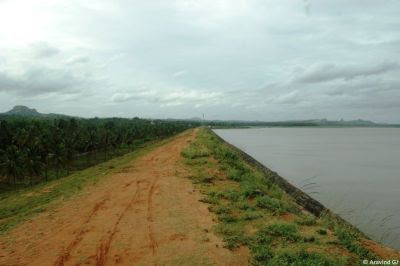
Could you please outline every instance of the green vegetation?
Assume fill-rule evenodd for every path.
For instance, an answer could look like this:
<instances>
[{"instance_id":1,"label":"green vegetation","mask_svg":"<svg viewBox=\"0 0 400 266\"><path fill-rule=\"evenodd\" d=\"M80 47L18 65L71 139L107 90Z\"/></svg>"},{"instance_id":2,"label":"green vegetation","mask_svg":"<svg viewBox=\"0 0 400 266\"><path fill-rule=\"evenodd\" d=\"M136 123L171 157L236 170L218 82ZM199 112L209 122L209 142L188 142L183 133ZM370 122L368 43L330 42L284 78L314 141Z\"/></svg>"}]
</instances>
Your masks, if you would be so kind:
<instances>
[{"instance_id":1,"label":"green vegetation","mask_svg":"<svg viewBox=\"0 0 400 266\"><path fill-rule=\"evenodd\" d=\"M51 180L70 175L72 171L81 170L137 149L150 141L157 140L170 136L189 128L195 124L181 121L144 120L139 118L129 119L112 118L108 119L77 119L73 118L57 119L17 116L9 115L0 119L0 192L8 191Z\"/></svg>"},{"instance_id":2,"label":"green vegetation","mask_svg":"<svg viewBox=\"0 0 400 266\"><path fill-rule=\"evenodd\" d=\"M140 149L122 156L75 173L68 176L68 177L41 183L33 187L20 188L19 190L10 191L0 194L0 233L3 233L21 222L30 218L34 215L52 207L52 205L60 200L64 200L77 193L84 187L88 185L93 185L99 182L105 177L111 174L122 170L134 159L142 155L148 151L169 141L168 139L152 143L149 143Z\"/></svg>"},{"instance_id":3,"label":"green vegetation","mask_svg":"<svg viewBox=\"0 0 400 266\"><path fill-rule=\"evenodd\" d=\"M360 240L363 236L360 232L344 223L333 215L324 215L318 218L299 207L290 196L273 182L270 176L256 167L247 163L237 150L219 140L217 136L207 129L200 129L197 137L182 154L184 162L191 170L190 177L204 195L201 201L210 204L209 209L216 217L217 224L214 231L223 238L226 248L233 249L243 246L249 247L251 255L251 264L258 265L348 265L358 264L364 259L378 257L362 247Z\"/></svg>"}]
</instances>

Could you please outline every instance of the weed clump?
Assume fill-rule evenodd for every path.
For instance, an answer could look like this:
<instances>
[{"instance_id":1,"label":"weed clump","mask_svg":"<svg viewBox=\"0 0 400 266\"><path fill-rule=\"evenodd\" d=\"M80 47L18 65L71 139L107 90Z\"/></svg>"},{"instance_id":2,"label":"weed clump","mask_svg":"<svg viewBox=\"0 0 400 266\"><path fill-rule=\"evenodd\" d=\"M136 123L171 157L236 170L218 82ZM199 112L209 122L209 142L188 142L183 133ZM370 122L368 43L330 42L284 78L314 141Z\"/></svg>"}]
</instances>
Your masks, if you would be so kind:
<instances>
[{"instance_id":1,"label":"weed clump","mask_svg":"<svg viewBox=\"0 0 400 266\"><path fill-rule=\"evenodd\" d=\"M338 238L340 243L346 247L350 252L354 252L355 253L360 257L362 258L377 259L376 255L373 254L360 244L358 240L359 240L359 236L356 232L349 230L343 226L337 226L335 230L335 234Z\"/></svg>"},{"instance_id":2,"label":"weed clump","mask_svg":"<svg viewBox=\"0 0 400 266\"><path fill-rule=\"evenodd\" d=\"M221 194L222 197L233 202L239 202L237 201L241 200L241 195L239 191L234 189L230 189L223 191Z\"/></svg>"},{"instance_id":3,"label":"weed clump","mask_svg":"<svg viewBox=\"0 0 400 266\"><path fill-rule=\"evenodd\" d=\"M302 266L319 266L348 265L343 261L335 260L330 258L323 254L301 250L299 251L285 251L275 256L269 261L268 265L275 266L287 266L291 265Z\"/></svg>"},{"instance_id":4,"label":"weed clump","mask_svg":"<svg viewBox=\"0 0 400 266\"><path fill-rule=\"evenodd\" d=\"M268 209L274 213L275 214L282 214L286 212L287 210L287 208L283 202L277 199L271 198L267 196L263 196L261 197L257 197L256 199L256 203L257 207L262 208Z\"/></svg>"},{"instance_id":5,"label":"weed clump","mask_svg":"<svg viewBox=\"0 0 400 266\"><path fill-rule=\"evenodd\" d=\"M312 226L317 224L317 220L316 217L310 216L312 215L309 215L305 216L297 220L296 221L297 224L307 226Z\"/></svg>"},{"instance_id":6,"label":"weed clump","mask_svg":"<svg viewBox=\"0 0 400 266\"><path fill-rule=\"evenodd\" d=\"M208 153L207 149L200 147L200 146L193 143L191 143L188 148L184 149L181 153L181 155L185 158L190 159L194 159L198 158L207 157L209 156L209 151Z\"/></svg>"},{"instance_id":7,"label":"weed clump","mask_svg":"<svg viewBox=\"0 0 400 266\"><path fill-rule=\"evenodd\" d=\"M245 212L240 218L240 219L247 221L249 221L261 218L263 217L263 214L260 212L250 211Z\"/></svg>"},{"instance_id":8,"label":"weed clump","mask_svg":"<svg viewBox=\"0 0 400 266\"><path fill-rule=\"evenodd\" d=\"M282 223L277 223L269 225L267 228L261 230L260 233L263 233L272 236L276 237L280 237L284 239L292 241L296 241L300 239L300 237L296 225L292 223L286 223L280 222Z\"/></svg>"},{"instance_id":9,"label":"weed clump","mask_svg":"<svg viewBox=\"0 0 400 266\"><path fill-rule=\"evenodd\" d=\"M224 247L225 247L232 250L232 249L240 247L242 245L246 245L248 242L248 240L242 227L241 227L236 224L219 224L216 228L216 232L222 235L225 243Z\"/></svg>"},{"instance_id":10,"label":"weed clump","mask_svg":"<svg viewBox=\"0 0 400 266\"><path fill-rule=\"evenodd\" d=\"M263 265L267 265L268 261L272 258L274 254L272 250L269 246L262 245L260 246L256 246L252 248L251 247L252 260L252 264L254 265L258 265L262 266Z\"/></svg>"}]
</instances>

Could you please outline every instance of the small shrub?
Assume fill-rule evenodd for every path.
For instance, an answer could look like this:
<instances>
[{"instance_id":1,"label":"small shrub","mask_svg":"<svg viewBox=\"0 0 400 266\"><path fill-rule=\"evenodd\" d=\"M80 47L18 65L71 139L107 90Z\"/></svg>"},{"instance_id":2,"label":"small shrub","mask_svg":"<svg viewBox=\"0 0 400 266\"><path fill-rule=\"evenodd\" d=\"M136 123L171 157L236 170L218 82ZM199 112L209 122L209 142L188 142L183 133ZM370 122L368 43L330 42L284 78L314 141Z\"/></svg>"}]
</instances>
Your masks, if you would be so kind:
<instances>
[{"instance_id":1,"label":"small shrub","mask_svg":"<svg viewBox=\"0 0 400 266\"><path fill-rule=\"evenodd\" d=\"M222 206L224 205L213 208L213 211L218 214L227 214L231 213L231 209L227 206Z\"/></svg>"},{"instance_id":2,"label":"small shrub","mask_svg":"<svg viewBox=\"0 0 400 266\"><path fill-rule=\"evenodd\" d=\"M189 165L190 166L202 166L207 164L208 162L209 164L208 158L204 157L203 158L189 159L185 160L185 164Z\"/></svg>"},{"instance_id":3,"label":"small shrub","mask_svg":"<svg viewBox=\"0 0 400 266\"><path fill-rule=\"evenodd\" d=\"M283 193L281 189L276 185L272 185L269 189L268 191L268 195L273 198L280 199L278 200L282 199Z\"/></svg>"},{"instance_id":4,"label":"small shrub","mask_svg":"<svg viewBox=\"0 0 400 266\"><path fill-rule=\"evenodd\" d=\"M321 235L326 235L327 233L328 232L324 229L319 229L318 228L317 233Z\"/></svg>"},{"instance_id":5,"label":"small shrub","mask_svg":"<svg viewBox=\"0 0 400 266\"><path fill-rule=\"evenodd\" d=\"M249 203L245 201L242 201L237 203L237 207L241 210L255 210L255 207Z\"/></svg>"},{"instance_id":6,"label":"small shrub","mask_svg":"<svg viewBox=\"0 0 400 266\"><path fill-rule=\"evenodd\" d=\"M273 256L273 253L270 247L268 246L263 245L259 245L252 248L251 247L252 263L254 265L266 265L270 260Z\"/></svg>"},{"instance_id":7,"label":"small shrub","mask_svg":"<svg viewBox=\"0 0 400 266\"><path fill-rule=\"evenodd\" d=\"M315 217L308 215L306 216L305 216L297 220L296 221L297 224L302 225L308 226L312 226L317 224L317 219Z\"/></svg>"},{"instance_id":8,"label":"small shrub","mask_svg":"<svg viewBox=\"0 0 400 266\"><path fill-rule=\"evenodd\" d=\"M252 258L252 264L255 265L266 265L269 260L273 257L273 253L269 245L273 242L272 241L271 237L264 232L263 231L259 231L251 238L250 247Z\"/></svg>"},{"instance_id":9,"label":"small shrub","mask_svg":"<svg viewBox=\"0 0 400 266\"><path fill-rule=\"evenodd\" d=\"M256 203L257 207L271 210L274 214L281 214L286 212L286 208L282 202L283 201L281 201L277 199L271 198L267 196L262 196L264 197L259 197L256 199Z\"/></svg>"},{"instance_id":10,"label":"small shrub","mask_svg":"<svg viewBox=\"0 0 400 266\"><path fill-rule=\"evenodd\" d=\"M241 216L242 221L243 220L244 220L248 221L257 219L263 217L263 214L260 212L248 212L250 211L246 212Z\"/></svg>"},{"instance_id":11,"label":"small shrub","mask_svg":"<svg viewBox=\"0 0 400 266\"><path fill-rule=\"evenodd\" d=\"M229 179L234 181L238 182L242 180L241 173L239 170L232 168L231 167L228 171L227 175Z\"/></svg>"},{"instance_id":12,"label":"small shrub","mask_svg":"<svg viewBox=\"0 0 400 266\"><path fill-rule=\"evenodd\" d=\"M377 257L371 253L366 248L361 245L360 245L358 241L359 237L358 233L346 228L338 226L335 231L335 233L338 238L340 243L346 247L350 252L352 252L356 253L359 257L363 258L367 258L374 259Z\"/></svg>"},{"instance_id":13,"label":"small shrub","mask_svg":"<svg viewBox=\"0 0 400 266\"><path fill-rule=\"evenodd\" d=\"M235 152L228 147L224 146L220 146L215 149L214 150L214 155L219 159L229 161L234 161L239 160L239 157L236 152Z\"/></svg>"},{"instance_id":14,"label":"small shrub","mask_svg":"<svg viewBox=\"0 0 400 266\"><path fill-rule=\"evenodd\" d=\"M241 188L242 190L242 194L247 198L255 198L256 196L260 196L265 194L256 184L248 182L244 183L246 184L242 184Z\"/></svg>"},{"instance_id":15,"label":"small shrub","mask_svg":"<svg viewBox=\"0 0 400 266\"><path fill-rule=\"evenodd\" d=\"M204 148L198 146L192 143L191 143L188 148L184 149L181 153L181 155L185 158L190 159L194 159L203 157L207 157L209 156L209 152Z\"/></svg>"},{"instance_id":16,"label":"small shrub","mask_svg":"<svg viewBox=\"0 0 400 266\"><path fill-rule=\"evenodd\" d=\"M220 215L219 214L218 218L221 222L226 223L233 223L237 221L237 218L233 216L232 215L227 213L224 213Z\"/></svg>"},{"instance_id":17,"label":"small shrub","mask_svg":"<svg viewBox=\"0 0 400 266\"><path fill-rule=\"evenodd\" d=\"M261 232L263 232L271 236L280 237L281 237L287 240L296 241L300 238L297 227L296 228L295 224L289 223L277 223L270 225Z\"/></svg>"},{"instance_id":18,"label":"small shrub","mask_svg":"<svg viewBox=\"0 0 400 266\"><path fill-rule=\"evenodd\" d=\"M252 238L252 246L263 245L269 245L273 242L271 236L269 236L267 232L264 231L266 230L261 230L257 232L256 232Z\"/></svg>"},{"instance_id":19,"label":"small shrub","mask_svg":"<svg viewBox=\"0 0 400 266\"><path fill-rule=\"evenodd\" d=\"M287 266L291 265L302 266L323 266L342 265L346 265L344 261L336 261L330 258L323 254L302 250L300 251L287 251L275 256L269 261L268 265L275 266Z\"/></svg>"},{"instance_id":20,"label":"small shrub","mask_svg":"<svg viewBox=\"0 0 400 266\"><path fill-rule=\"evenodd\" d=\"M222 197L231 201L236 202L240 200L241 196L240 192L236 190L232 189L228 189L221 193L221 195Z\"/></svg>"},{"instance_id":21,"label":"small shrub","mask_svg":"<svg viewBox=\"0 0 400 266\"><path fill-rule=\"evenodd\" d=\"M302 211L299 206L291 202L287 202L286 204L285 202L285 207L286 211L287 211L294 214L298 215L302 214Z\"/></svg>"},{"instance_id":22,"label":"small shrub","mask_svg":"<svg viewBox=\"0 0 400 266\"><path fill-rule=\"evenodd\" d=\"M199 200L201 202L211 204L218 204L220 200L220 198L216 196L210 195L208 195L204 197Z\"/></svg>"},{"instance_id":23,"label":"small shrub","mask_svg":"<svg viewBox=\"0 0 400 266\"><path fill-rule=\"evenodd\" d=\"M215 177L210 175L206 173L201 173L197 175L193 178L194 183L212 183L215 178Z\"/></svg>"},{"instance_id":24,"label":"small shrub","mask_svg":"<svg viewBox=\"0 0 400 266\"><path fill-rule=\"evenodd\" d=\"M243 230L244 229L240 227L235 224L219 224L216 229L216 232L222 235L225 243L224 247L231 249L233 249L242 245L247 244L248 241Z\"/></svg>"},{"instance_id":25,"label":"small shrub","mask_svg":"<svg viewBox=\"0 0 400 266\"><path fill-rule=\"evenodd\" d=\"M246 243L243 236L236 235L233 235L229 236L225 236L223 239L225 243L224 247L229 249L232 250L232 249L237 248Z\"/></svg>"}]
</instances>

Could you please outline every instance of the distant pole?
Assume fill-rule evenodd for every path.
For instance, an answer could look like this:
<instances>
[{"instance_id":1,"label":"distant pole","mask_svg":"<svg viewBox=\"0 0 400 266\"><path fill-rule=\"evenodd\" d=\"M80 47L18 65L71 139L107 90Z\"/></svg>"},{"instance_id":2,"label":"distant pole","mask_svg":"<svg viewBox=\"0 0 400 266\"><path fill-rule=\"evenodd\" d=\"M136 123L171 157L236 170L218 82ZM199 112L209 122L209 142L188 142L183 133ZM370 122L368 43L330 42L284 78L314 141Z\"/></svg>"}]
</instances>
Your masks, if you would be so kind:
<instances>
[{"instance_id":1,"label":"distant pole","mask_svg":"<svg viewBox=\"0 0 400 266\"><path fill-rule=\"evenodd\" d=\"M204 123L202 123L204 127L205 124L204 113L202 115L202 122Z\"/></svg>"}]
</instances>

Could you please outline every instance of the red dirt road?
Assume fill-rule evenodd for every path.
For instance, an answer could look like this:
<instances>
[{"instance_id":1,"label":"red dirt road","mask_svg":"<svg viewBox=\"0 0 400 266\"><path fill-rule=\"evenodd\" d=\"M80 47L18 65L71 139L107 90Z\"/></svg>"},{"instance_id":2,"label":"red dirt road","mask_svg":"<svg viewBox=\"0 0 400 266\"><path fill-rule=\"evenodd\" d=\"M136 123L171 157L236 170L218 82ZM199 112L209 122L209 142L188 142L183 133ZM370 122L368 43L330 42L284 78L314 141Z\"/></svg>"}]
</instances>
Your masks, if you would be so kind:
<instances>
[{"instance_id":1,"label":"red dirt road","mask_svg":"<svg viewBox=\"0 0 400 266\"><path fill-rule=\"evenodd\" d=\"M233 252L223 248L222 240L211 233L214 223L206 205L198 201L201 197L199 192L195 191L190 181L183 177L188 173L181 161L180 152L195 135L195 130L180 135L170 142L151 151L132 162L130 166L126 167L97 185L86 189L83 193L63 203L53 210L47 211L24 223L0 238L0 265L248 265L248 253L245 249Z\"/></svg>"}]
</instances>

